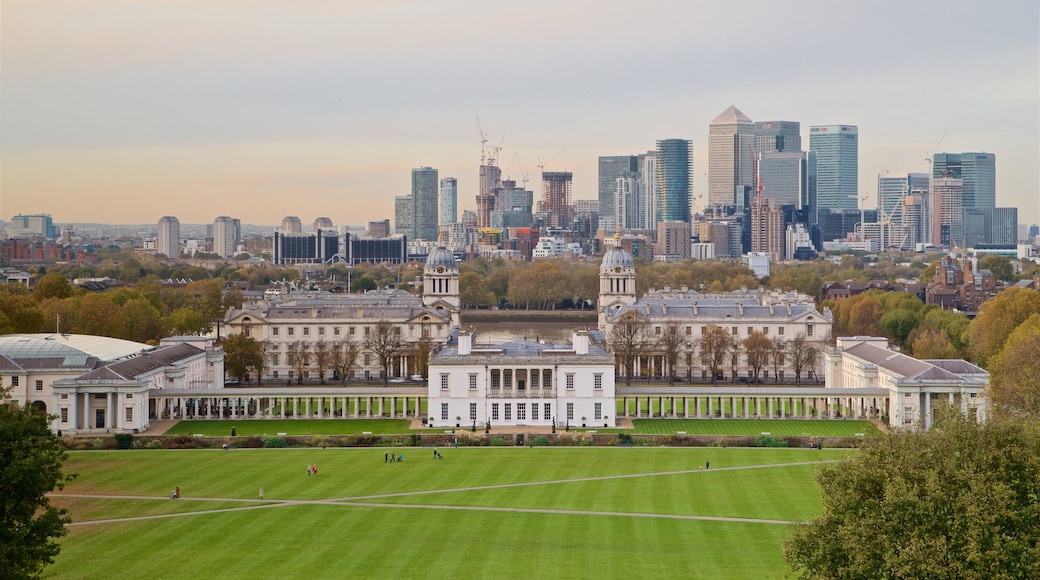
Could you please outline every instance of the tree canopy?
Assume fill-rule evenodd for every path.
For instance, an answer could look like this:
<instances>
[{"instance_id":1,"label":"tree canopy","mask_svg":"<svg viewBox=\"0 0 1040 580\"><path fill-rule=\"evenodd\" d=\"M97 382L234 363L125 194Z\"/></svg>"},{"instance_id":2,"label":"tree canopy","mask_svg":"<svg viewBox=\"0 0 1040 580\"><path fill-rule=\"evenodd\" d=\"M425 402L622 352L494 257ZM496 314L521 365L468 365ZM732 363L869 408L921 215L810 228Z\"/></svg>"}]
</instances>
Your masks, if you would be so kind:
<instances>
[{"instance_id":1,"label":"tree canopy","mask_svg":"<svg viewBox=\"0 0 1040 580\"><path fill-rule=\"evenodd\" d=\"M1040 419L1040 361L1040 313L1034 313L1009 335L1004 347L992 360L990 367L991 373L991 382L988 395L997 412L1023 416L1035 420Z\"/></svg>"},{"instance_id":2,"label":"tree canopy","mask_svg":"<svg viewBox=\"0 0 1040 580\"><path fill-rule=\"evenodd\" d=\"M23 407L12 401L7 391L0 391L0 576L7 578L37 578L46 564L51 563L60 550L59 544L53 540L67 534L65 525L71 521L65 510L51 506L46 494L56 489L60 490L71 477L62 472L62 464L66 456L62 441L49 431L49 418L32 406Z\"/></svg>"},{"instance_id":3,"label":"tree canopy","mask_svg":"<svg viewBox=\"0 0 1040 580\"><path fill-rule=\"evenodd\" d=\"M784 555L789 564L805 578L850 579L899 578L963 579L1040 578L1040 423L1019 421L993 421L979 425L947 406L936 408L934 428L926 432L903 432L866 442L859 454L839 463L820 467L815 477L822 490L823 514L804 525L796 526L783 543Z\"/></svg>"}]
</instances>

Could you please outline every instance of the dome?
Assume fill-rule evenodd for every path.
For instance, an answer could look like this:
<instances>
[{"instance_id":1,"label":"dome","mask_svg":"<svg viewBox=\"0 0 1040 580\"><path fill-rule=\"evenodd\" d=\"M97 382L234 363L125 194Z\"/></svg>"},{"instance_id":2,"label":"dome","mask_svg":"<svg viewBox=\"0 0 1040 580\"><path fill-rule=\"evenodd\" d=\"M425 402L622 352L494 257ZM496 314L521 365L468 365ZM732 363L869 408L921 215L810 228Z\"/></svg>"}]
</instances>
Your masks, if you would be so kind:
<instances>
[{"instance_id":1,"label":"dome","mask_svg":"<svg viewBox=\"0 0 1040 580\"><path fill-rule=\"evenodd\" d=\"M457 269L457 265L455 259L454 254L450 251L443 247L439 247L430 252L425 263L425 268L427 272L437 271L439 267L446 270Z\"/></svg>"},{"instance_id":2,"label":"dome","mask_svg":"<svg viewBox=\"0 0 1040 580\"><path fill-rule=\"evenodd\" d=\"M619 267L628 269L635 268L631 254L621 247L612 247L606 251L601 264L601 270L605 270Z\"/></svg>"}]
</instances>

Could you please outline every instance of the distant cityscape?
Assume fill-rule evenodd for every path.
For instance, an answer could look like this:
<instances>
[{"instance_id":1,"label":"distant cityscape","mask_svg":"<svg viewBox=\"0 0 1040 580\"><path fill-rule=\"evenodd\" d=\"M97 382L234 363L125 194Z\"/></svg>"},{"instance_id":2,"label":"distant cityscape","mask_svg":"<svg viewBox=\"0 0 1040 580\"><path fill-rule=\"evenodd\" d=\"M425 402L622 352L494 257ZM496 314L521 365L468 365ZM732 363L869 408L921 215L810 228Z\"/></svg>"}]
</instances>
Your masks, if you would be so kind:
<instances>
[{"instance_id":1,"label":"distant cityscape","mask_svg":"<svg viewBox=\"0 0 1040 580\"><path fill-rule=\"evenodd\" d=\"M17 215L0 224L0 258L6 261L73 260L90 256L94 240L119 239L138 244L141 251L170 257L212 255L221 258L244 257L284 265L406 261L419 259L442 245L462 260L478 257L528 260L561 255L599 255L609 247L623 247L636 258L668 261L688 259L743 259L758 272L772 262L813 259L821 253L979 249L1032 259L1040 227L1018 223L1018 208L996 206L996 155L982 151L932 153L927 172L882 171L877 177L876 208L864 208L868 196L859 194L858 127L844 124L811 126L806 149L798 121L754 121L732 105L717 116L708 127L708 191L694 195L693 141L680 138L661 139L648 151L598 157L597 199L572 200L572 172L545 170L551 159L539 163L541 190L537 199L522 166L520 182L503 177L500 147L489 146L483 133L474 210L459 211L458 180L426 165L411 169L411 193L394 198L394 215L362 224L336 225L327 216L305 221L288 214L279 225L248 225L231 216L217 216L211 224L183 224L173 215L157 216L157 223L130 226L58 223L48 214ZM702 213L692 211L704 197Z\"/></svg>"}]
</instances>

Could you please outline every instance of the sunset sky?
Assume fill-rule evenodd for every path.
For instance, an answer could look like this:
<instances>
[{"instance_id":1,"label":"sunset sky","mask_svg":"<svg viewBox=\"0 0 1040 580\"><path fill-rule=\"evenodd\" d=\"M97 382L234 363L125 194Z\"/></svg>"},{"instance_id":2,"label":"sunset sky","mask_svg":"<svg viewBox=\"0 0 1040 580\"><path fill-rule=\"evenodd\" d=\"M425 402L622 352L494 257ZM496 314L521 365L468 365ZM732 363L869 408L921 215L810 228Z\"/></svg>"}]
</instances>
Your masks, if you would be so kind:
<instances>
[{"instance_id":1,"label":"sunset sky","mask_svg":"<svg viewBox=\"0 0 1040 580\"><path fill-rule=\"evenodd\" d=\"M664 137L691 139L695 150L695 197L707 192L707 125L731 104L755 120L799 120L806 149L810 124L854 124L860 128L860 192L876 193L878 172L929 171L925 158L938 147L947 152L983 151L997 154L997 206L1018 206L1021 223L1040 223L1040 5L1034 0L973 2L693 1L460 1L4 0L0 20L0 220L19 213L50 213L56 222L155 223L163 215L176 215L182 223L206 223L223 214L257 225L278 225L285 215L297 215L307 224L320 215L350 226L393 216L393 197L410 192L410 168L427 165L459 180L459 208L473 208L481 151L477 115L492 144L501 144L504 174L520 181L522 165L539 199L538 159L549 160L546 170L574 172L574 198L596 198L597 156L643 153Z\"/></svg>"}]
</instances>

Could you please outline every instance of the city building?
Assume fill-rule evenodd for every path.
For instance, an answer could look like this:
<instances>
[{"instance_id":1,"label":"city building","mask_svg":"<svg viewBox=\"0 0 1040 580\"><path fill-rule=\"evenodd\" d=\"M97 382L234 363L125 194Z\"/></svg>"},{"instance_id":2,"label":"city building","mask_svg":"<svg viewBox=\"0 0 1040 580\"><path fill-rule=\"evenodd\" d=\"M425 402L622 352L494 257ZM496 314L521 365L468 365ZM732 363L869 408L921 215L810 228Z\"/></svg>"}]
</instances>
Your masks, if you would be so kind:
<instances>
[{"instance_id":1,"label":"city building","mask_svg":"<svg viewBox=\"0 0 1040 580\"><path fill-rule=\"evenodd\" d=\"M394 196L394 230L395 234L411 237L414 230L414 201L413 197L409 195L403 196Z\"/></svg>"},{"instance_id":2,"label":"city building","mask_svg":"<svg viewBox=\"0 0 1040 580\"><path fill-rule=\"evenodd\" d=\"M390 225L390 219L382 219L384 220L370 221L368 222L367 231L367 236L371 238L389 238L391 234Z\"/></svg>"},{"instance_id":3,"label":"city building","mask_svg":"<svg viewBox=\"0 0 1040 580\"><path fill-rule=\"evenodd\" d=\"M440 180L439 221L439 226L445 226L449 224L456 223L458 215L457 210L458 205L457 188L457 179L453 177L445 177Z\"/></svg>"},{"instance_id":4,"label":"city building","mask_svg":"<svg viewBox=\"0 0 1040 580\"><path fill-rule=\"evenodd\" d=\"M789 151L759 152L757 169L763 194L774 197L781 206L790 206L797 210L809 211L815 207L817 194L817 157L815 152ZM812 224L815 223L815 211L811 211Z\"/></svg>"},{"instance_id":5,"label":"city building","mask_svg":"<svg viewBox=\"0 0 1040 580\"><path fill-rule=\"evenodd\" d=\"M273 235L273 262L277 265L322 264L329 264L340 252L338 232L334 229L319 230L312 232L288 233L279 231L275 231Z\"/></svg>"},{"instance_id":6,"label":"city building","mask_svg":"<svg viewBox=\"0 0 1040 580\"><path fill-rule=\"evenodd\" d=\"M636 177L640 172L638 155L619 155L617 156L599 156L598 161L598 190L599 212L604 229L612 233L617 226L614 221L616 213L615 199L617 188L617 179L623 177Z\"/></svg>"},{"instance_id":7,"label":"city building","mask_svg":"<svg viewBox=\"0 0 1040 580\"><path fill-rule=\"evenodd\" d=\"M47 214L19 214L12 217L6 228L9 236L16 237L21 237L42 236L46 238L53 239L58 237L58 229L54 226L53 221L51 216Z\"/></svg>"},{"instance_id":8,"label":"city building","mask_svg":"<svg viewBox=\"0 0 1040 580\"><path fill-rule=\"evenodd\" d=\"M932 180L930 195L932 202L929 208L930 232L932 245L951 248L956 247L964 247L963 233L962 180L953 176L953 171L946 171L943 175Z\"/></svg>"},{"instance_id":9,"label":"city building","mask_svg":"<svg viewBox=\"0 0 1040 580\"><path fill-rule=\"evenodd\" d=\"M962 183L962 198L960 204L961 208L990 208L995 207L996 196L995 181L995 154L979 152L968 152L964 153L936 153L932 160L932 179L948 176L959 179Z\"/></svg>"},{"instance_id":10,"label":"city building","mask_svg":"<svg viewBox=\"0 0 1040 580\"><path fill-rule=\"evenodd\" d=\"M490 212L490 227L495 228L520 227L530 227L533 223L534 218L533 211L533 192L517 186L515 180L502 180L500 187L496 188L494 197L496 208Z\"/></svg>"},{"instance_id":11,"label":"city building","mask_svg":"<svg viewBox=\"0 0 1040 580\"><path fill-rule=\"evenodd\" d=\"M240 221L226 216L220 216L215 219L212 227L213 245L213 252L223 258L235 257L241 237Z\"/></svg>"},{"instance_id":12,"label":"city building","mask_svg":"<svg viewBox=\"0 0 1040 580\"><path fill-rule=\"evenodd\" d=\"M353 236L346 233L342 250L342 258L347 264L354 265L362 263L382 263L403 264L408 262L408 236L363 237Z\"/></svg>"},{"instance_id":13,"label":"city building","mask_svg":"<svg viewBox=\"0 0 1040 580\"><path fill-rule=\"evenodd\" d=\"M482 228L490 227L490 213L497 208L495 196L495 192L501 185L501 169L495 165L495 158L483 159L479 171L478 194L476 200L476 222L475 227Z\"/></svg>"},{"instance_id":14,"label":"city building","mask_svg":"<svg viewBox=\"0 0 1040 580\"><path fill-rule=\"evenodd\" d=\"M412 181L411 195L413 206L412 230L408 234L410 238L420 240L438 240L438 170L428 167L413 168L411 173Z\"/></svg>"},{"instance_id":15,"label":"city building","mask_svg":"<svg viewBox=\"0 0 1040 580\"><path fill-rule=\"evenodd\" d=\"M751 216L749 225L751 233L751 251L768 254L772 262L779 262L784 260L786 256L785 245L785 228L783 208L774 196L756 196L751 203Z\"/></svg>"},{"instance_id":16,"label":"city building","mask_svg":"<svg viewBox=\"0 0 1040 580\"><path fill-rule=\"evenodd\" d=\"M858 127L848 125L810 126L809 149L817 153L817 206L815 210L820 220L825 212L834 209L857 209L858 191Z\"/></svg>"},{"instance_id":17,"label":"city building","mask_svg":"<svg viewBox=\"0 0 1040 580\"><path fill-rule=\"evenodd\" d=\"M765 121L754 123L754 150L756 155L774 152L798 152L802 150L801 146L800 123L788 121Z\"/></svg>"},{"instance_id":18,"label":"city building","mask_svg":"<svg viewBox=\"0 0 1040 580\"><path fill-rule=\"evenodd\" d=\"M925 303L938 305L943 309L953 309L970 314L977 312L983 303L996 295L997 291L996 279L990 270L978 270L973 259L962 259L959 264L952 256L946 256L936 267L935 273L925 288Z\"/></svg>"},{"instance_id":19,"label":"city building","mask_svg":"<svg viewBox=\"0 0 1040 580\"><path fill-rule=\"evenodd\" d=\"M1017 245L1017 228L1018 208L962 208L963 214L962 220L964 236L963 247L970 248L985 244L1000 245Z\"/></svg>"},{"instance_id":20,"label":"city building","mask_svg":"<svg viewBox=\"0 0 1040 580\"><path fill-rule=\"evenodd\" d=\"M661 221L691 221L691 209L693 186L693 147L691 141L682 139L666 139L657 141L657 147L655 157L657 180L656 188L658 193L654 226Z\"/></svg>"},{"instance_id":21,"label":"city building","mask_svg":"<svg viewBox=\"0 0 1040 580\"><path fill-rule=\"evenodd\" d=\"M538 211L548 214L548 223L543 225L550 227L568 227L573 219L572 188L573 173L569 172L542 172L543 199L538 202Z\"/></svg>"},{"instance_id":22,"label":"city building","mask_svg":"<svg viewBox=\"0 0 1040 580\"><path fill-rule=\"evenodd\" d=\"M657 224L657 241L654 247L654 256L656 260L672 261L688 259L691 257L691 223L685 222L664 221Z\"/></svg>"},{"instance_id":23,"label":"city building","mask_svg":"<svg viewBox=\"0 0 1040 580\"><path fill-rule=\"evenodd\" d=\"M734 106L730 106L715 118L709 126L708 161L708 204L713 205L742 205L736 193L738 186L753 186L755 178L753 163L753 150L755 142L755 123Z\"/></svg>"},{"instance_id":24,"label":"city building","mask_svg":"<svg viewBox=\"0 0 1040 580\"><path fill-rule=\"evenodd\" d=\"M285 233L302 233L302 223L299 217L295 216L287 216L283 218L281 226L281 231Z\"/></svg>"},{"instance_id":25,"label":"city building","mask_svg":"<svg viewBox=\"0 0 1040 580\"><path fill-rule=\"evenodd\" d=\"M180 255L180 222L176 217L170 216L163 216L158 223L158 231L156 247L156 252L170 258L178 258Z\"/></svg>"},{"instance_id":26,"label":"city building","mask_svg":"<svg viewBox=\"0 0 1040 580\"><path fill-rule=\"evenodd\" d=\"M316 232L321 231L325 231L334 230L335 226L331 218L327 217L317 217L314 222L312 231Z\"/></svg>"}]
</instances>

